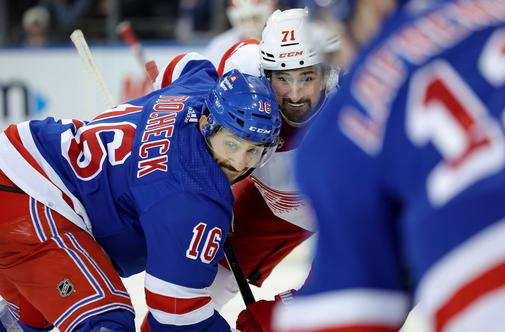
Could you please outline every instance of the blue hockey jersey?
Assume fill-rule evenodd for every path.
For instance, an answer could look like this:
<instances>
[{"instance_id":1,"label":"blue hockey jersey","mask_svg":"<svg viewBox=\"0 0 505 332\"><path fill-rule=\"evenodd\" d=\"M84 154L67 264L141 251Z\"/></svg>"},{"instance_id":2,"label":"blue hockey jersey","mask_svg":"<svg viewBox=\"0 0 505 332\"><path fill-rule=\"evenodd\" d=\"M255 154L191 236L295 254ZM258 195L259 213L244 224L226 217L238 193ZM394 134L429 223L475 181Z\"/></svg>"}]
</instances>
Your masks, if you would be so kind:
<instances>
[{"instance_id":1,"label":"blue hockey jersey","mask_svg":"<svg viewBox=\"0 0 505 332\"><path fill-rule=\"evenodd\" d=\"M217 74L212 64L191 53L178 58L179 63L184 63L176 81L167 88L155 91L146 96L115 107L99 115L91 121L45 119L10 126L0 137L0 167L8 177L27 193L58 212L94 236L108 254L122 277L146 270L145 288L147 305L156 321L151 326L152 330L203 331L230 331L229 326L215 310L207 288L213 282L217 269L217 262L225 256L221 247L231 223L233 199L228 180L209 152L198 126L198 121L208 92L214 86Z\"/></svg>"},{"instance_id":2,"label":"blue hockey jersey","mask_svg":"<svg viewBox=\"0 0 505 332\"><path fill-rule=\"evenodd\" d=\"M300 146L296 166L300 186L315 209L320 230L311 276L297 301L278 309L274 323L279 331L398 331L412 303L419 303L419 313L432 331L502 331L505 324L503 309L505 305L505 154L504 116L505 98L505 0L415 1L406 5L386 22L382 30L357 59L342 87L323 109Z\"/></svg>"}]
</instances>

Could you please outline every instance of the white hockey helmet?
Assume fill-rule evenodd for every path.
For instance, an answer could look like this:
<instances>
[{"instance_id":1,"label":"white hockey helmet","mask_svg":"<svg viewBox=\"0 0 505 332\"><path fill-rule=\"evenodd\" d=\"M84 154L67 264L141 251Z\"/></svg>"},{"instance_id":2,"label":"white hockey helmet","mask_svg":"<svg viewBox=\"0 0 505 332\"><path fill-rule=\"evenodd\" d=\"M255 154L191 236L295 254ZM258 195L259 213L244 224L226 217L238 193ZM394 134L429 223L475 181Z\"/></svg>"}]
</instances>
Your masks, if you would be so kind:
<instances>
[{"instance_id":1,"label":"white hockey helmet","mask_svg":"<svg viewBox=\"0 0 505 332\"><path fill-rule=\"evenodd\" d=\"M260 43L261 63L262 69L267 71L276 70L285 70L302 68L322 63L323 59L320 48L315 41L312 34L312 30L309 25L308 8L296 8L282 11L277 9L270 17L267 22L262 34L262 39Z\"/></svg>"},{"instance_id":2,"label":"white hockey helmet","mask_svg":"<svg viewBox=\"0 0 505 332\"><path fill-rule=\"evenodd\" d=\"M259 39L259 38L264 27L265 23L276 7L276 0L229 0L229 5L226 12L228 18L232 26L237 29L242 37L247 39L252 38Z\"/></svg>"}]
</instances>

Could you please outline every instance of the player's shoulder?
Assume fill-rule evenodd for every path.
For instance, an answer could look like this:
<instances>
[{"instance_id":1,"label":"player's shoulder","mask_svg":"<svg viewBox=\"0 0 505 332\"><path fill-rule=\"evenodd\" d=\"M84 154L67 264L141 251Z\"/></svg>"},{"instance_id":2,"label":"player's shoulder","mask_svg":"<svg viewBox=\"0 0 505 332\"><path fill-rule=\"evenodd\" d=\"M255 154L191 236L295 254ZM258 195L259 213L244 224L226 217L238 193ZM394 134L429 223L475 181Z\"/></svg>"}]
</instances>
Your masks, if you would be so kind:
<instances>
[{"instance_id":1,"label":"player's shoulder","mask_svg":"<svg viewBox=\"0 0 505 332\"><path fill-rule=\"evenodd\" d=\"M137 136L134 149L135 159L131 190L135 192L139 200L143 200L144 193L157 192L162 196L180 192L197 195L203 194L218 201L222 198L227 201L231 196L228 180L209 152L207 146L198 126L198 120L200 116L203 100L199 100L195 103L188 102L180 112L169 112L156 116L149 116ZM180 103L167 101L167 105L171 103ZM152 114L156 114L154 106ZM181 105L186 101L180 101Z\"/></svg>"},{"instance_id":2,"label":"player's shoulder","mask_svg":"<svg viewBox=\"0 0 505 332\"><path fill-rule=\"evenodd\" d=\"M244 39L235 43L224 52L217 67L218 75L220 76L231 70L236 69L244 73L258 77L261 76L260 65L260 54L259 41L255 39Z\"/></svg>"},{"instance_id":3,"label":"player's shoulder","mask_svg":"<svg viewBox=\"0 0 505 332\"><path fill-rule=\"evenodd\" d=\"M217 78L217 74L216 69L208 58L196 52L189 52L180 54L174 57L171 61L166 64L157 76L155 82L155 87L159 89L169 87L177 80L179 85L183 84L194 87L195 92L199 86L213 84Z\"/></svg>"}]
</instances>

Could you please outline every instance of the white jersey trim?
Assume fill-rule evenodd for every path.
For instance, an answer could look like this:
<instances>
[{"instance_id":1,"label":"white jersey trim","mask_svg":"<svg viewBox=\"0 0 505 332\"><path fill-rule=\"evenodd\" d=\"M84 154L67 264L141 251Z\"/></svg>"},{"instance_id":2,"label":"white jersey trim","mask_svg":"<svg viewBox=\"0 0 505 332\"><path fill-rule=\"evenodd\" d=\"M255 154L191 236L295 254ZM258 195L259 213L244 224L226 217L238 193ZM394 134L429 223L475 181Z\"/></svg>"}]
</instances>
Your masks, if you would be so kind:
<instances>
[{"instance_id":1,"label":"white jersey trim","mask_svg":"<svg viewBox=\"0 0 505 332\"><path fill-rule=\"evenodd\" d=\"M186 287L168 282L146 273L145 276L145 288L151 292L154 293L175 298L188 299L202 297L210 297L208 288L201 288L203 289ZM215 307L213 302L209 301L208 303L190 312L181 314L175 314L155 309L149 307L149 310L157 321L163 324L175 325L180 326L196 324L209 318L214 314Z\"/></svg>"},{"instance_id":2,"label":"white jersey trim","mask_svg":"<svg viewBox=\"0 0 505 332\"><path fill-rule=\"evenodd\" d=\"M74 206L74 211L79 217L79 219L83 219L87 229L90 233L92 228L91 223L84 207L82 204L70 191L54 170L40 153L34 141L29 128L29 122L24 122L17 126L20 137L25 147L35 159L52 182L71 199ZM81 225L76 225L81 228ZM62 120L64 123L66 120ZM71 120L67 121L71 123Z\"/></svg>"},{"instance_id":3,"label":"white jersey trim","mask_svg":"<svg viewBox=\"0 0 505 332\"><path fill-rule=\"evenodd\" d=\"M57 187L43 176L29 164L10 142L5 133L0 133L0 168L7 176L12 181L22 190L43 204L56 211L82 229L85 230L91 234L91 225L83 220L79 216L63 199L61 193L61 189ZM40 154L33 155L33 151L25 145L26 136L18 124L18 131L25 147L40 164ZM54 172L46 162L45 165L40 165L49 177L54 177ZM28 121L21 125L28 126ZM58 177L57 183L62 183ZM75 198L70 196L72 200Z\"/></svg>"},{"instance_id":4,"label":"white jersey trim","mask_svg":"<svg viewBox=\"0 0 505 332\"><path fill-rule=\"evenodd\" d=\"M405 293L392 291L385 291L369 289L353 289L328 292L311 296L297 297L288 304L275 306L273 325L275 329L281 331L309 329L313 330L340 326L344 327L359 324L369 324L381 326L401 326L407 314L409 307L408 297Z\"/></svg>"},{"instance_id":5,"label":"white jersey trim","mask_svg":"<svg viewBox=\"0 0 505 332\"><path fill-rule=\"evenodd\" d=\"M164 88L167 87L162 85L166 74L170 75L170 84L179 78L187 64L191 61L196 60L208 60L207 58L198 53L194 52L189 52L179 59L173 68L171 72L166 73L170 68L175 58L166 65L164 67L162 71L158 75L154 84L157 89Z\"/></svg>"},{"instance_id":6,"label":"white jersey trim","mask_svg":"<svg viewBox=\"0 0 505 332\"><path fill-rule=\"evenodd\" d=\"M205 320L211 317L214 313L214 307L213 302L209 302L209 303L189 313L183 314L173 314L169 313L159 310L149 308L149 311L158 322L164 324L182 326L196 324Z\"/></svg>"},{"instance_id":7,"label":"white jersey trim","mask_svg":"<svg viewBox=\"0 0 505 332\"><path fill-rule=\"evenodd\" d=\"M208 288L194 288L186 287L165 281L147 273L146 272L144 281L145 283L145 288L154 293L167 296L179 298L187 298L206 297L210 296Z\"/></svg>"},{"instance_id":8,"label":"white jersey trim","mask_svg":"<svg viewBox=\"0 0 505 332\"><path fill-rule=\"evenodd\" d=\"M505 324L505 319L503 309L505 306L505 290L503 287L494 292L489 296L485 296L472 305L471 310L465 310L464 314L454 317L445 327L443 331L446 332L473 332L477 331L494 332L503 332Z\"/></svg>"},{"instance_id":9,"label":"white jersey trim","mask_svg":"<svg viewBox=\"0 0 505 332\"><path fill-rule=\"evenodd\" d=\"M238 285L234 276L232 272L228 269L222 265L218 265L218 271L215 278L213 283L209 288L210 293L212 299L215 304L216 309L219 310L235 296L239 291Z\"/></svg>"},{"instance_id":10,"label":"white jersey trim","mask_svg":"<svg viewBox=\"0 0 505 332\"><path fill-rule=\"evenodd\" d=\"M419 285L416 295L416 302L419 301L419 312L423 315L430 321L434 322L437 310L456 293L470 282L480 275L505 262L505 219L502 220L488 227L459 246L437 262L425 275ZM497 289L489 294L485 294L485 297L496 296L501 299L505 300L503 289ZM505 301L499 301L502 311L505 306ZM478 306L490 306L488 304L482 303L477 306L476 311L480 310ZM458 315L456 320L463 319L467 319ZM494 317L502 317L503 313ZM478 312L471 315L479 315ZM463 329L457 331L468 331ZM464 317L468 312L467 309ZM480 313L484 314L485 310Z\"/></svg>"}]
</instances>

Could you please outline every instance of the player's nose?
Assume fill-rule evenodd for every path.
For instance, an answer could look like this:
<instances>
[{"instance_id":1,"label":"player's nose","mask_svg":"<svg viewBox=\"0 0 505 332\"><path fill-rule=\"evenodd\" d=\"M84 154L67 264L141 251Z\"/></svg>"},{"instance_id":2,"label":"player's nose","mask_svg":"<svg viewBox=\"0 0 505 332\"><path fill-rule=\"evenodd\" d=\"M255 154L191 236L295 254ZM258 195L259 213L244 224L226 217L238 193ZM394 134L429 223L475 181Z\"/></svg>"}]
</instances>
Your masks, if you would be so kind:
<instances>
[{"instance_id":1,"label":"player's nose","mask_svg":"<svg viewBox=\"0 0 505 332\"><path fill-rule=\"evenodd\" d=\"M247 158L245 153L239 152L234 154L229 158L230 167L231 166L236 170L240 172L243 172L248 167L248 163Z\"/></svg>"},{"instance_id":2,"label":"player's nose","mask_svg":"<svg viewBox=\"0 0 505 332\"><path fill-rule=\"evenodd\" d=\"M300 101L302 98L301 87L297 84L295 83L290 86L287 96L291 101L296 102Z\"/></svg>"}]
</instances>

